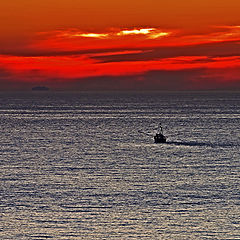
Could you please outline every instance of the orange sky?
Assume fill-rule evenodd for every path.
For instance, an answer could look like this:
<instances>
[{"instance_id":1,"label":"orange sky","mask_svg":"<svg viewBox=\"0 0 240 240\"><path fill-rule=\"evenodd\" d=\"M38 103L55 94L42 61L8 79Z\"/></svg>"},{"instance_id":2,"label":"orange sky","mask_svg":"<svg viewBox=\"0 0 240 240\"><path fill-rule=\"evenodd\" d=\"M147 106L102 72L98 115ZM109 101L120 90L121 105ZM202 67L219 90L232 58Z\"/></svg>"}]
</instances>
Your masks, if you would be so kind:
<instances>
[{"instance_id":1,"label":"orange sky","mask_svg":"<svg viewBox=\"0 0 240 240\"><path fill-rule=\"evenodd\" d=\"M86 1L74 0L12 0L0 2L0 90L24 90L36 85L47 85L53 89L106 90L118 89L131 90L145 89L154 90L231 89L240 89L240 0L190 0L186 1L172 0L167 1L155 0L123 0L119 1L101 0L90 0Z\"/></svg>"}]
</instances>

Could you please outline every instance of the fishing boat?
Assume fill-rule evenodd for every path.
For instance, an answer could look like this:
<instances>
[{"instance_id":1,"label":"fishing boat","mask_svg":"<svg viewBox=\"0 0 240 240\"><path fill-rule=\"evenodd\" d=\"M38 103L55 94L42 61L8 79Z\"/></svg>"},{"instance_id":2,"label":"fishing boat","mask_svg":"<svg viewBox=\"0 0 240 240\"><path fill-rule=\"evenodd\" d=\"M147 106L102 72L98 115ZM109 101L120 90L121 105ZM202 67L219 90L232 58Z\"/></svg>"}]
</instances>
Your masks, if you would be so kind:
<instances>
[{"instance_id":1,"label":"fishing boat","mask_svg":"<svg viewBox=\"0 0 240 240\"><path fill-rule=\"evenodd\" d=\"M156 135L154 137L154 142L157 143L166 143L166 136L163 135L163 129L161 125L161 122L158 127L158 129Z\"/></svg>"}]
</instances>

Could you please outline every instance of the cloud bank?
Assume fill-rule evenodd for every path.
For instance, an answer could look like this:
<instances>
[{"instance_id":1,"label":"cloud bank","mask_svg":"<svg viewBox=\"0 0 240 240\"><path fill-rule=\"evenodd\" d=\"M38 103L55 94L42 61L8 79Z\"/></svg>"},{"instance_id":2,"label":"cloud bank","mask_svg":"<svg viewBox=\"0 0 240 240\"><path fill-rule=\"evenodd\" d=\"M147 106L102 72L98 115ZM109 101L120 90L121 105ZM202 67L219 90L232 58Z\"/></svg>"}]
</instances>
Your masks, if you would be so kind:
<instances>
[{"instance_id":1,"label":"cloud bank","mask_svg":"<svg viewBox=\"0 0 240 240\"><path fill-rule=\"evenodd\" d=\"M33 85L45 84L57 90L133 90L208 90L215 89L240 90L240 26L214 26L206 33L192 35L178 29L164 29L155 27L125 28L117 28L99 32L85 31L78 29L66 29L43 32L39 32L30 40L23 42L18 46L8 47L0 49L0 90L11 89L29 90Z\"/></svg>"}]
</instances>

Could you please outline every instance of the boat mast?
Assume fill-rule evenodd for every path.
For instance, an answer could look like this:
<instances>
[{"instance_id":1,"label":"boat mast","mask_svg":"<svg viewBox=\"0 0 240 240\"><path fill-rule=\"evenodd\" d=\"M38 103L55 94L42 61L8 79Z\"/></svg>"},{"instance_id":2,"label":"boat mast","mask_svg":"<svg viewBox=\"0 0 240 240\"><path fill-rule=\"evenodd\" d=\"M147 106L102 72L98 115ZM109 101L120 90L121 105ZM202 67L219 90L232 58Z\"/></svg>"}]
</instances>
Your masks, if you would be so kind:
<instances>
[{"instance_id":1,"label":"boat mast","mask_svg":"<svg viewBox=\"0 0 240 240\"><path fill-rule=\"evenodd\" d=\"M163 129L161 125L161 123L159 123L158 132L159 133L163 135Z\"/></svg>"}]
</instances>

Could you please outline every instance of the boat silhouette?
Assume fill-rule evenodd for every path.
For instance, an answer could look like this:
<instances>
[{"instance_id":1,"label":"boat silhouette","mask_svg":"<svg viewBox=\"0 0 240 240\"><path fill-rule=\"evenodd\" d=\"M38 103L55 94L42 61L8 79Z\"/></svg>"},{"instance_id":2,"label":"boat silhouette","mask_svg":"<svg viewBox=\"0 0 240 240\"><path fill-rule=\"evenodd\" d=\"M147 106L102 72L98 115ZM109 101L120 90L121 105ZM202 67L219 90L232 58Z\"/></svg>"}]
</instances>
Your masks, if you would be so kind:
<instances>
[{"instance_id":1,"label":"boat silhouette","mask_svg":"<svg viewBox=\"0 0 240 240\"><path fill-rule=\"evenodd\" d=\"M154 138L154 142L157 143L166 143L166 141L167 137L165 135L164 137L163 130L161 123L159 125L156 133L154 137L153 134L150 134L140 130L137 132L144 134L148 136L150 136Z\"/></svg>"},{"instance_id":2,"label":"boat silhouette","mask_svg":"<svg viewBox=\"0 0 240 240\"><path fill-rule=\"evenodd\" d=\"M158 127L158 129L156 135L154 137L154 142L157 143L166 143L166 136L164 136L163 131L163 129L161 123L160 123Z\"/></svg>"}]
</instances>

